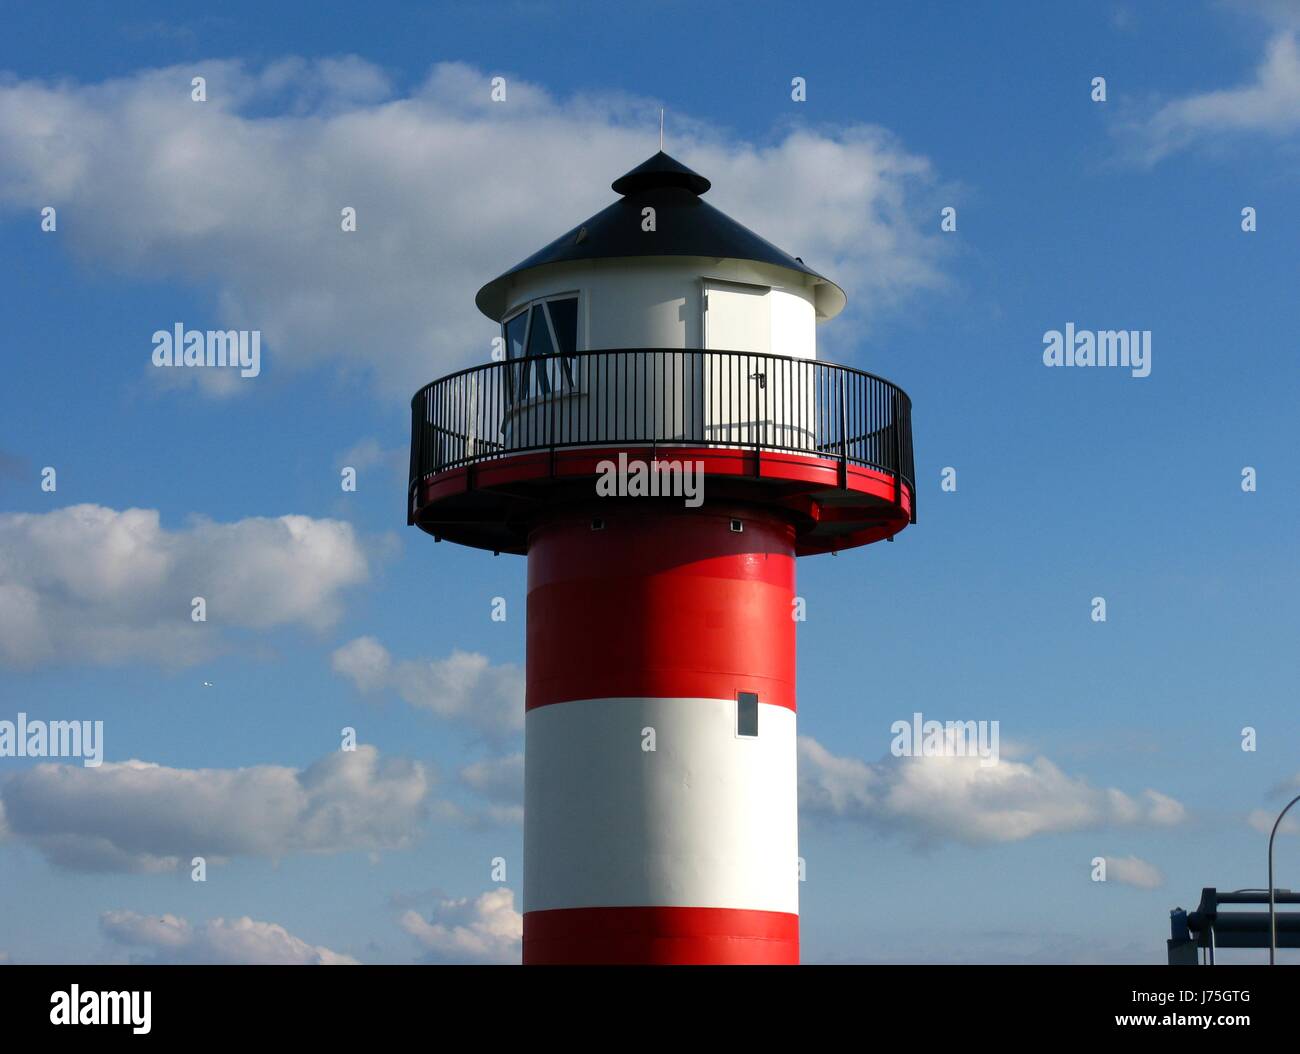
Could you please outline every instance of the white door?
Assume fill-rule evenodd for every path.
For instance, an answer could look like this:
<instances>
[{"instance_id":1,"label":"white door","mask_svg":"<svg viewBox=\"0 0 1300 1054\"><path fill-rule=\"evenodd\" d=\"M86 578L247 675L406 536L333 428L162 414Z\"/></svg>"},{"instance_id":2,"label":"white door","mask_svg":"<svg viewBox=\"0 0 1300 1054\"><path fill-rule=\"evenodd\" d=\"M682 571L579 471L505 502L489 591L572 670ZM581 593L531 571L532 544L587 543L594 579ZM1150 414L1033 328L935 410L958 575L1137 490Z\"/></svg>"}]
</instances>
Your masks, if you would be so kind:
<instances>
[{"instance_id":1,"label":"white door","mask_svg":"<svg viewBox=\"0 0 1300 1054\"><path fill-rule=\"evenodd\" d=\"M757 356L770 352L771 314L768 287L704 280L704 347L708 350L742 352L750 354L706 356L704 375L705 438L712 442L746 444L765 441L770 395L765 376L769 362Z\"/></svg>"},{"instance_id":2,"label":"white door","mask_svg":"<svg viewBox=\"0 0 1300 1054\"><path fill-rule=\"evenodd\" d=\"M771 316L768 287L704 280L704 345L706 349L744 351L767 354L770 350Z\"/></svg>"}]
</instances>

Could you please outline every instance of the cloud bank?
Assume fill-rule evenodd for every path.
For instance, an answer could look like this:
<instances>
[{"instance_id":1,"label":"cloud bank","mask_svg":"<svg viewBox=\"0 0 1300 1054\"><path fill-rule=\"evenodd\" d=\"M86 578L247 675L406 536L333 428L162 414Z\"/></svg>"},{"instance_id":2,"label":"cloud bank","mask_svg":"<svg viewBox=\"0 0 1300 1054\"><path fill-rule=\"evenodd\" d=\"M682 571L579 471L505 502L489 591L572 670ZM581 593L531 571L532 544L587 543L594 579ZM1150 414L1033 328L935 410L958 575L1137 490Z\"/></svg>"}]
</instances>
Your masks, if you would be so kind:
<instances>
[{"instance_id":1,"label":"cloud bank","mask_svg":"<svg viewBox=\"0 0 1300 1054\"><path fill-rule=\"evenodd\" d=\"M1020 841L1039 835L1108 827L1179 824L1185 817L1185 808L1173 799L1150 788L1136 797L1114 788L1095 788L1081 778L1070 777L1043 756L1028 763L1003 759L993 766L982 767L976 757L888 757L876 763L835 755L810 737L799 737L799 799L801 815L829 817L859 822L881 831L903 835L919 845L949 841L979 846Z\"/></svg>"},{"instance_id":2,"label":"cloud bank","mask_svg":"<svg viewBox=\"0 0 1300 1054\"><path fill-rule=\"evenodd\" d=\"M233 857L277 859L294 854L402 849L416 839L428 814L426 800L432 781L423 764L403 759L382 759L374 746L360 744L355 751L334 752L302 770L266 764L237 769L179 769L137 761L106 763L93 770L76 765L42 764L16 772L0 783L0 797L8 836L33 846L56 866L75 871L165 872L189 866L193 857L202 856L210 863Z\"/></svg>"},{"instance_id":3,"label":"cloud bank","mask_svg":"<svg viewBox=\"0 0 1300 1054\"><path fill-rule=\"evenodd\" d=\"M472 305L478 287L616 198L608 183L653 153L656 102L584 93L561 99L524 80L508 78L506 102L491 102L489 74L462 63L438 63L419 86L397 91L380 68L353 57L312 61L290 58L259 65L214 58L93 84L16 79L0 84L0 208L37 215L48 204L59 209L58 235L90 266L212 291L212 318L183 320L200 328L259 329L263 334L264 377L319 366L371 377L389 394L406 394L448 369L489 359L493 328ZM846 287L857 323L913 292L940 284L938 233L922 234L908 205L934 183L930 165L878 126L789 130L766 146L736 140L680 114L669 151L713 180L712 203ZM221 370L178 371L229 392L256 382L213 378ZM168 317L137 334L144 370L151 331L177 321ZM207 102L191 101L191 78L206 77ZM356 232L341 230L343 208L356 209Z\"/></svg>"},{"instance_id":4,"label":"cloud bank","mask_svg":"<svg viewBox=\"0 0 1300 1054\"><path fill-rule=\"evenodd\" d=\"M1292 136L1300 130L1300 47L1295 29L1282 29L1271 37L1252 80L1239 86L1196 93L1167 102L1146 119L1124 130L1134 139L1134 148L1140 160L1150 165L1195 144L1218 141L1228 136L1257 134L1276 139Z\"/></svg>"},{"instance_id":5,"label":"cloud bank","mask_svg":"<svg viewBox=\"0 0 1300 1054\"><path fill-rule=\"evenodd\" d=\"M218 523L200 517L181 530L164 529L157 509L113 509L85 503L41 514L0 514L0 666L29 667L58 662L116 663L135 660L182 666L197 662L229 646L222 630L233 627L262 630L291 625L323 630L341 614L341 592L369 578L368 561L350 524L341 521L293 515ZM207 622L193 622L192 598L203 597Z\"/></svg>"},{"instance_id":6,"label":"cloud bank","mask_svg":"<svg viewBox=\"0 0 1300 1054\"><path fill-rule=\"evenodd\" d=\"M175 915L144 916L129 910L103 912L100 918L101 931L113 942L128 948L146 949L149 953L146 961L156 964L282 965L335 965L356 964L357 960L324 947L311 945L290 933L282 926L245 917L229 920L217 918L196 926Z\"/></svg>"},{"instance_id":7,"label":"cloud bank","mask_svg":"<svg viewBox=\"0 0 1300 1054\"><path fill-rule=\"evenodd\" d=\"M427 920L416 911L407 911L400 918L400 926L429 951L432 961L514 963L520 960L522 944L522 916L514 907L514 893L509 888L501 887L482 894L472 901L467 898L443 900L435 911L433 919Z\"/></svg>"},{"instance_id":8,"label":"cloud bank","mask_svg":"<svg viewBox=\"0 0 1300 1054\"><path fill-rule=\"evenodd\" d=\"M443 659L394 661L388 650L376 638L364 635L341 646L331 654L332 670L350 680L359 692L369 697L390 690L416 708L425 710L440 718L462 721L489 734L502 735L522 730L524 717L524 683L522 671L513 664L493 665L485 655L455 649Z\"/></svg>"}]
</instances>

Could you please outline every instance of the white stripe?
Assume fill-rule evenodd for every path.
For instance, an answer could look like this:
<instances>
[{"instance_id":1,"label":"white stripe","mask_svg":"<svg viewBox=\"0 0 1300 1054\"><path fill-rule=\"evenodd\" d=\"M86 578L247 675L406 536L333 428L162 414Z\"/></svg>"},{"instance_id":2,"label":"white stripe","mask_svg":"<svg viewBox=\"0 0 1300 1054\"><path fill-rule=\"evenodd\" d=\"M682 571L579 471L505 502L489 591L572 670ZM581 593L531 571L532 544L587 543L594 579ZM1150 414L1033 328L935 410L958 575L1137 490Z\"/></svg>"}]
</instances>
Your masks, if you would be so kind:
<instances>
[{"instance_id":1,"label":"white stripe","mask_svg":"<svg viewBox=\"0 0 1300 1054\"><path fill-rule=\"evenodd\" d=\"M723 907L798 913L796 741L794 711L760 702L758 737L736 736L736 700L619 698L574 701L534 708L526 716L524 910L614 906ZM645 728L655 729L655 751L642 750Z\"/></svg>"}]
</instances>

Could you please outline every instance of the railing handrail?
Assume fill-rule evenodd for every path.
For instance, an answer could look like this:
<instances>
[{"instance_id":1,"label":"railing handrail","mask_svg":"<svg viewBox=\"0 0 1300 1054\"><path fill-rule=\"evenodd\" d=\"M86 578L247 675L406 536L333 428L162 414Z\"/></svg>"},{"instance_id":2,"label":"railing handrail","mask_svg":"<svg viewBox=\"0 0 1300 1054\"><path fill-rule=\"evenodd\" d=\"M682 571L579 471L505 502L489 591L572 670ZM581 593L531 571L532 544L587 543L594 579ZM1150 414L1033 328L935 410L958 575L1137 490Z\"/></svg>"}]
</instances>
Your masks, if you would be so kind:
<instances>
[{"instance_id":1,"label":"railing handrail","mask_svg":"<svg viewBox=\"0 0 1300 1054\"><path fill-rule=\"evenodd\" d=\"M553 468L556 449L626 445L733 447L776 452L813 453L839 461L839 488L847 488L849 464L877 470L893 478L893 503L903 506L902 484L909 488L913 523L915 518L915 468L911 437L911 399L899 386L869 371L812 358L726 349L674 348L616 348L503 359L468 367L431 381L412 396L412 439L407 516L413 516L416 484L438 472L534 451L550 451Z\"/></svg>"},{"instance_id":2,"label":"railing handrail","mask_svg":"<svg viewBox=\"0 0 1300 1054\"><path fill-rule=\"evenodd\" d=\"M766 352L755 352L725 349L645 347L631 348L588 349L570 353L554 352L541 355L501 359L464 368L436 379L417 390L411 401L413 410L417 399L436 386L472 373L530 362L534 363L599 355L661 353L731 356L741 356L820 365L875 380L893 389L905 400L910 411L911 401L906 392L893 382L872 372L826 360Z\"/></svg>"}]
</instances>

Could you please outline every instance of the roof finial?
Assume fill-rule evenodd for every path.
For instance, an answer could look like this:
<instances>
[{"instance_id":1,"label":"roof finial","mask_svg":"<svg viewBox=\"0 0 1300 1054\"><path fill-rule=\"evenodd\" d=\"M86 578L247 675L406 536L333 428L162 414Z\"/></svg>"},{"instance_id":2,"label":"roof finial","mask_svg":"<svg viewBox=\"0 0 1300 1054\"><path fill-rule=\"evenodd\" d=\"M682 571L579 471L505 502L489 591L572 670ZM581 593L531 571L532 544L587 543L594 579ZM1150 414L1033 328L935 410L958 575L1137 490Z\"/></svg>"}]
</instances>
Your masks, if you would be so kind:
<instances>
[{"instance_id":1,"label":"roof finial","mask_svg":"<svg viewBox=\"0 0 1300 1054\"><path fill-rule=\"evenodd\" d=\"M660 152L662 151L664 146L664 109L661 107L660 114L659 145Z\"/></svg>"}]
</instances>

